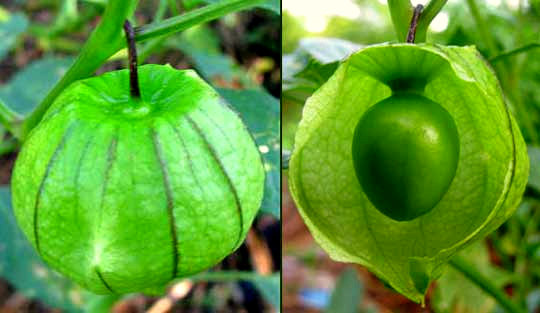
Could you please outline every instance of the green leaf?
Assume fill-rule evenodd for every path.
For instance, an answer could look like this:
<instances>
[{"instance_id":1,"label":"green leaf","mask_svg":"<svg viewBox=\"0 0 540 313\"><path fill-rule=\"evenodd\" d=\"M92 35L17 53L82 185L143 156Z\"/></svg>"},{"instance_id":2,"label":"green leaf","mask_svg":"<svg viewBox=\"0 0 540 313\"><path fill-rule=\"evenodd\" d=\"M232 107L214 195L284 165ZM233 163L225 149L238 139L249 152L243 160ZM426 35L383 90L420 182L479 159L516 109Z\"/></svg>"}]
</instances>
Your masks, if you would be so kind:
<instances>
[{"instance_id":1,"label":"green leaf","mask_svg":"<svg viewBox=\"0 0 540 313\"><path fill-rule=\"evenodd\" d=\"M280 0L263 0L262 3L257 6L271 11L272 11L277 14L281 14L281 11ZM230 0L203 0L204 2L208 3L225 2Z\"/></svg>"},{"instance_id":2,"label":"green leaf","mask_svg":"<svg viewBox=\"0 0 540 313\"><path fill-rule=\"evenodd\" d=\"M11 202L10 193L8 187L0 187L0 219L2 222L2 227L0 227L0 252L0 275L8 280L18 291L31 298L36 298L52 307L59 308L71 312L80 312L79 306L82 300L81 297L82 290L74 284L53 271L43 263L19 228L15 220L11 207Z\"/></svg>"},{"instance_id":3,"label":"green leaf","mask_svg":"<svg viewBox=\"0 0 540 313\"><path fill-rule=\"evenodd\" d=\"M400 293L417 302L423 301L426 278L430 281L439 277L444 264L456 253L471 243L484 237L503 223L517 208L526 184L529 171L526 148L518 126L506 107L496 78L474 47L451 47L427 45L388 44L368 47L354 54L344 61L330 79L307 101L295 140L295 148L289 164L289 182L292 195L305 222L316 240L335 260L362 264ZM409 221L399 222L384 215L371 204L361 187L354 170L351 149L354 130L359 120L369 107L391 95L390 84L396 84L396 79L407 82L424 80L426 84L422 95L446 108L456 124L460 138L460 153L456 175L444 196L430 212Z\"/></svg>"},{"instance_id":4,"label":"green leaf","mask_svg":"<svg viewBox=\"0 0 540 313\"><path fill-rule=\"evenodd\" d=\"M263 157L266 175L265 193L261 208L262 211L273 215L280 219L280 111L279 100L273 97L265 92L257 90L244 90L218 89L219 93L239 112L255 140Z\"/></svg>"},{"instance_id":5,"label":"green leaf","mask_svg":"<svg viewBox=\"0 0 540 313\"><path fill-rule=\"evenodd\" d=\"M57 16L54 24L53 31L64 29L64 28L78 19L79 13L77 9L77 0L63 0L61 7Z\"/></svg>"},{"instance_id":6,"label":"green leaf","mask_svg":"<svg viewBox=\"0 0 540 313\"><path fill-rule=\"evenodd\" d=\"M0 87L0 99L4 101L10 108L21 115L25 115L32 111L44 98L50 90L63 75L73 61L73 58L63 57L46 57L28 65L20 71L5 85Z\"/></svg>"},{"instance_id":7,"label":"green leaf","mask_svg":"<svg viewBox=\"0 0 540 313\"><path fill-rule=\"evenodd\" d=\"M260 4L263 0L229 0L225 1L219 1L202 7L196 10L190 11L184 14L175 16L159 22L146 25L136 28L136 40L141 41L148 40L148 39L178 32L189 28L221 17L234 12L249 9Z\"/></svg>"},{"instance_id":8,"label":"green leaf","mask_svg":"<svg viewBox=\"0 0 540 313\"><path fill-rule=\"evenodd\" d=\"M281 304L281 300L280 293L281 289L280 282L280 275L281 274L277 273L270 276L264 276L258 275L254 277L251 281L259 291L268 303L272 304L272 305L276 310L279 313Z\"/></svg>"},{"instance_id":9,"label":"green leaf","mask_svg":"<svg viewBox=\"0 0 540 313\"><path fill-rule=\"evenodd\" d=\"M360 46L351 42L334 38L305 38L300 41L298 47L293 54L283 55L283 89L284 97L295 100L302 103L330 77L335 71L341 61L355 51L359 50Z\"/></svg>"},{"instance_id":10,"label":"green leaf","mask_svg":"<svg viewBox=\"0 0 540 313\"><path fill-rule=\"evenodd\" d=\"M357 273L353 268L347 268L340 276L337 282L331 297L330 303L324 312L329 313L357 313L358 311L359 305L363 295L363 287L361 282L358 278Z\"/></svg>"},{"instance_id":11,"label":"green leaf","mask_svg":"<svg viewBox=\"0 0 540 313\"><path fill-rule=\"evenodd\" d=\"M0 60L2 60L11 49L12 49L16 42L18 37L27 29L29 22L25 15L21 13L15 13L11 14L7 11L0 7Z\"/></svg>"},{"instance_id":12,"label":"green leaf","mask_svg":"<svg viewBox=\"0 0 540 313\"><path fill-rule=\"evenodd\" d=\"M198 72L208 81L224 80L228 84L232 85L238 83L247 88L256 88L258 87L242 68L236 62L233 58L222 53L219 45L219 40L213 29L205 25L201 25L189 29L168 42L169 46L179 49L189 56Z\"/></svg>"},{"instance_id":13,"label":"green leaf","mask_svg":"<svg viewBox=\"0 0 540 313\"><path fill-rule=\"evenodd\" d=\"M439 279L432 300L432 304L436 313L465 313L469 312L482 313L492 313L496 306L495 300L467 278L463 274L452 267L447 267L445 274ZM493 265L490 261L486 245L483 241L478 241L471 246L464 250L457 253L469 262L485 276L489 278L495 286L501 288L511 282L513 274Z\"/></svg>"}]
</instances>

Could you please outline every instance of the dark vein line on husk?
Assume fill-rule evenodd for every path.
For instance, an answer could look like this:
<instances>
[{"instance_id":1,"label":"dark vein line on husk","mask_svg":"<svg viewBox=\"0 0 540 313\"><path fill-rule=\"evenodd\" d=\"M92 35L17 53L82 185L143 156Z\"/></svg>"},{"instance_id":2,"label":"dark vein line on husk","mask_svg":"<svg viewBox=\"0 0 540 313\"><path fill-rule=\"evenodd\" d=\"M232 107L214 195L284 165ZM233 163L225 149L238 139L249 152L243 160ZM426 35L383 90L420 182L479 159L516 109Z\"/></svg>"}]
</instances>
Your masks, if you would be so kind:
<instances>
[{"instance_id":1,"label":"dark vein line on husk","mask_svg":"<svg viewBox=\"0 0 540 313\"><path fill-rule=\"evenodd\" d=\"M200 128L190 117L186 115L185 117L188 122L193 130L197 133L202 140L204 142L205 146L220 169L224 176L228 186L232 193L234 198L240 223L238 238L234 246L236 247L239 243L242 237L244 229L244 224L242 212L242 208L237 190L233 183L231 178L227 172L222 161L214 148L210 144L207 137L204 134Z\"/></svg>"},{"instance_id":2,"label":"dark vein line on husk","mask_svg":"<svg viewBox=\"0 0 540 313\"><path fill-rule=\"evenodd\" d=\"M111 293L115 293L111 287L106 281L103 276L98 267L95 267L95 271L98 277L102 283Z\"/></svg>"},{"instance_id":3,"label":"dark vein line on husk","mask_svg":"<svg viewBox=\"0 0 540 313\"><path fill-rule=\"evenodd\" d=\"M66 130L61 139L59 143L55 149L52 156L47 165L45 173L40 183L37 195L35 200L33 216L33 226L34 238L37 252L41 255L39 236L38 217L38 211L41 201L41 197L44 192L46 182L50 174L52 168L56 161L59 154L64 148L67 139L71 136L73 129L76 124L72 123Z\"/></svg>"},{"instance_id":4,"label":"dark vein line on husk","mask_svg":"<svg viewBox=\"0 0 540 313\"><path fill-rule=\"evenodd\" d=\"M163 154L162 147L160 140L156 131L152 128L152 140L154 147L156 157L159 163L163 178L163 182L165 190L167 201L167 211L171 236L172 253L173 261L172 278L176 277L179 260L178 249L178 237L175 219L173 209L174 211L174 202L169 172L167 168L167 164Z\"/></svg>"},{"instance_id":5,"label":"dark vein line on husk","mask_svg":"<svg viewBox=\"0 0 540 313\"><path fill-rule=\"evenodd\" d=\"M193 159L189 150L188 149L184 139L181 134L179 130L174 126L174 124L169 121L168 122L169 124L177 136L182 147L186 153L187 162L191 173L196 185L202 193L203 191L204 193L204 189L201 184L196 175L195 169L194 168Z\"/></svg>"}]
</instances>

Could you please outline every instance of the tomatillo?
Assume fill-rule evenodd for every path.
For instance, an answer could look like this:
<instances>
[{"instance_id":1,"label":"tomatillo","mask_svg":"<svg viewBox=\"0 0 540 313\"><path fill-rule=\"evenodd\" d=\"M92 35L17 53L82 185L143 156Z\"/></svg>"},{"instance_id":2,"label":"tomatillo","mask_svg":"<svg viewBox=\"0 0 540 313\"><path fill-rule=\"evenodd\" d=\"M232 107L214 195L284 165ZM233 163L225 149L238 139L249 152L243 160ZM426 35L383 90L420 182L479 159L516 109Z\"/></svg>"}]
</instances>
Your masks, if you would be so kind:
<instances>
[{"instance_id":1,"label":"tomatillo","mask_svg":"<svg viewBox=\"0 0 540 313\"><path fill-rule=\"evenodd\" d=\"M356 175L367 197L380 212L397 221L406 221L414 219L428 212L436 206L448 189L455 175L459 158L459 135L453 118L442 106L420 95L409 93L397 93L375 104L362 116L355 129L352 145L352 153Z\"/></svg>"},{"instance_id":2,"label":"tomatillo","mask_svg":"<svg viewBox=\"0 0 540 313\"><path fill-rule=\"evenodd\" d=\"M164 65L144 65L139 68L141 98L131 98L129 92L129 71L122 70L75 82L57 98L37 127L32 130L18 157L12 178L14 213L24 233L40 255L49 265L91 291L102 294L158 290L177 277L186 277L215 265L241 245L262 202L265 174L258 149L243 123L218 94L192 70L178 70Z\"/></svg>"}]
</instances>

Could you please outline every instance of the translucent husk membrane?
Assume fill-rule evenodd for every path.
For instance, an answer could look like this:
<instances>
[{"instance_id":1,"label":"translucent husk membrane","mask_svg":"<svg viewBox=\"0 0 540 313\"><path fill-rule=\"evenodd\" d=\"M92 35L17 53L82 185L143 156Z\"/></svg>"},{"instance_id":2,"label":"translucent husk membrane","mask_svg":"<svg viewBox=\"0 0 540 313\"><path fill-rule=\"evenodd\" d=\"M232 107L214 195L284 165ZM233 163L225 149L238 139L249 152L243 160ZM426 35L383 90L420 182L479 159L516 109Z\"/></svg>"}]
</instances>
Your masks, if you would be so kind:
<instances>
[{"instance_id":1,"label":"translucent husk membrane","mask_svg":"<svg viewBox=\"0 0 540 313\"><path fill-rule=\"evenodd\" d=\"M443 266L452 255L500 226L516 209L526 184L528 173L528 160L525 144L515 121L504 102L498 82L494 74L474 47L450 47L429 45L385 44L365 48L353 54L343 62L331 78L307 101L295 140L295 147L290 163L290 190L301 214L317 242L337 261L357 263L365 266L403 295L417 302L422 302L429 282L442 274ZM454 119L460 138L460 154L456 176L442 200L428 213L410 221L400 222L388 218L370 204L354 173L351 148L354 129L360 118L368 108L392 94L392 87L405 85L444 107Z\"/></svg>"}]
</instances>

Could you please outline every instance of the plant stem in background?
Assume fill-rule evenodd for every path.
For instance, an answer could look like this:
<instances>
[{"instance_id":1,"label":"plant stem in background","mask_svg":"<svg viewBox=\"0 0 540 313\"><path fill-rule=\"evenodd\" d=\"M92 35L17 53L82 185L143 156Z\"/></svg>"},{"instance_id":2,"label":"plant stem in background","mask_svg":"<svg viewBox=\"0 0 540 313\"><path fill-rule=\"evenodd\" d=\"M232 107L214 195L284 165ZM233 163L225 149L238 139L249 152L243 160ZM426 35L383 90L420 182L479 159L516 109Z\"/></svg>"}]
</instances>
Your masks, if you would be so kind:
<instances>
[{"instance_id":1,"label":"plant stem in background","mask_svg":"<svg viewBox=\"0 0 540 313\"><path fill-rule=\"evenodd\" d=\"M388 5L393 25L396 32L397 36L399 42L406 42L409 27L411 19L414 9L410 1L411 0L388 0Z\"/></svg>"},{"instance_id":2,"label":"plant stem in background","mask_svg":"<svg viewBox=\"0 0 540 313\"><path fill-rule=\"evenodd\" d=\"M535 130L534 124L525 108L517 86L513 83L507 69L509 65L504 62L498 62L497 64L493 64L508 101L512 104L516 111L515 113L525 129L526 133L532 142L536 145L540 144L538 136ZM487 50L487 58L497 55L498 51L497 46L485 20L480 13L476 0L467 0L467 4L484 42Z\"/></svg>"},{"instance_id":3,"label":"plant stem in background","mask_svg":"<svg viewBox=\"0 0 540 313\"><path fill-rule=\"evenodd\" d=\"M135 38L134 30L127 19L124 24L124 28L128 49L128 55L130 75L130 93L133 98L139 99L141 95L140 92L138 76L137 55L136 45Z\"/></svg>"},{"instance_id":4,"label":"plant stem in background","mask_svg":"<svg viewBox=\"0 0 540 313\"><path fill-rule=\"evenodd\" d=\"M169 0L169 6L171 10L173 16L174 15L178 15L180 11L179 10L178 6L175 0Z\"/></svg>"},{"instance_id":5,"label":"plant stem in background","mask_svg":"<svg viewBox=\"0 0 540 313\"><path fill-rule=\"evenodd\" d=\"M447 2L447 0L431 0L426 6L423 11L419 19L417 28L416 39L419 42L426 42L427 31L430 24L437 15L442 9Z\"/></svg>"},{"instance_id":6,"label":"plant stem in background","mask_svg":"<svg viewBox=\"0 0 540 313\"><path fill-rule=\"evenodd\" d=\"M155 49L160 48L166 40L166 37L161 37L155 38L147 41L139 50L138 57L138 62L141 64L153 53ZM166 0L160 0L158 8L154 16L152 23L160 22L164 18L167 7L176 8L176 10L173 10L174 15L178 15L178 11L175 1L170 1L170 3Z\"/></svg>"},{"instance_id":7,"label":"plant stem in background","mask_svg":"<svg viewBox=\"0 0 540 313\"><path fill-rule=\"evenodd\" d=\"M483 40L486 45L487 50L488 54L487 56L488 58L496 55L497 49L494 39L489 30L487 24L484 19L480 13L479 9L475 0L466 0L471 14L477 26L477 28L480 33Z\"/></svg>"},{"instance_id":8,"label":"plant stem in background","mask_svg":"<svg viewBox=\"0 0 540 313\"><path fill-rule=\"evenodd\" d=\"M388 5L393 23L399 42L406 42L408 34L409 26L415 10L410 1L411 0L388 0ZM427 30L430 24L446 3L448 0L431 0L424 8L421 15L419 16L417 26L415 38L416 42L425 42L426 40Z\"/></svg>"},{"instance_id":9,"label":"plant stem in background","mask_svg":"<svg viewBox=\"0 0 540 313\"><path fill-rule=\"evenodd\" d=\"M528 257L529 248L528 247L530 243L529 240L534 233L538 228L538 223L540 215L540 208L536 205L532 205L532 216L529 218L522 235L518 227L517 236L517 240L516 241L520 243L519 247L516 251L514 273L520 277L525 277L525 275L530 275L528 270L530 266L531 261ZM522 279L515 281L518 288L517 297L522 305L527 305L527 298L528 290L531 290L531 280L527 279ZM519 227L519 221L516 222L517 226Z\"/></svg>"},{"instance_id":10,"label":"plant stem in background","mask_svg":"<svg viewBox=\"0 0 540 313\"><path fill-rule=\"evenodd\" d=\"M154 18L152 22L158 22L162 20L165 16L168 5L167 0L160 0L159 3L158 7L154 16Z\"/></svg>"},{"instance_id":11,"label":"plant stem in background","mask_svg":"<svg viewBox=\"0 0 540 313\"><path fill-rule=\"evenodd\" d=\"M208 281L217 282L226 282L243 280L246 281L251 281L257 279L261 277L261 275L253 272L231 271L221 271L217 272L205 272L188 277L190 281L197 282L210 282Z\"/></svg>"},{"instance_id":12,"label":"plant stem in background","mask_svg":"<svg viewBox=\"0 0 540 313\"><path fill-rule=\"evenodd\" d=\"M167 41L167 37L165 36L161 36L163 37L154 38L150 40L149 40L139 49L138 56L138 61L140 64L144 63L147 58L154 52L158 49L162 47L165 42Z\"/></svg>"},{"instance_id":13,"label":"plant stem in background","mask_svg":"<svg viewBox=\"0 0 540 313\"><path fill-rule=\"evenodd\" d=\"M487 278L482 274L473 266L472 266L465 260L462 257L456 256L448 262L452 267L461 273L478 287L491 296L500 304L500 306L510 313L526 313L526 310L521 308L509 299L507 295L496 286L492 282L489 278Z\"/></svg>"},{"instance_id":14,"label":"plant stem in background","mask_svg":"<svg viewBox=\"0 0 540 313\"><path fill-rule=\"evenodd\" d=\"M187 29L188 28L220 17L229 13L250 8L258 4L262 3L262 0L232 0L228 1L224 1L209 5L196 10L187 12L181 15L170 18L158 23L149 24L135 29L137 42L144 41L150 38L166 35Z\"/></svg>"},{"instance_id":15,"label":"plant stem in background","mask_svg":"<svg viewBox=\"0 0 540 313\"><path fill-rule=\"evenodd\" d=\"M506 52L500 54L494 57L493 57L489 60L491 63L495 63L506 59L514 56L521 53L525 53L531 50L538 48L540 48L540 43L531 43L525 45Z\"/></svg>"}]
</instances>

